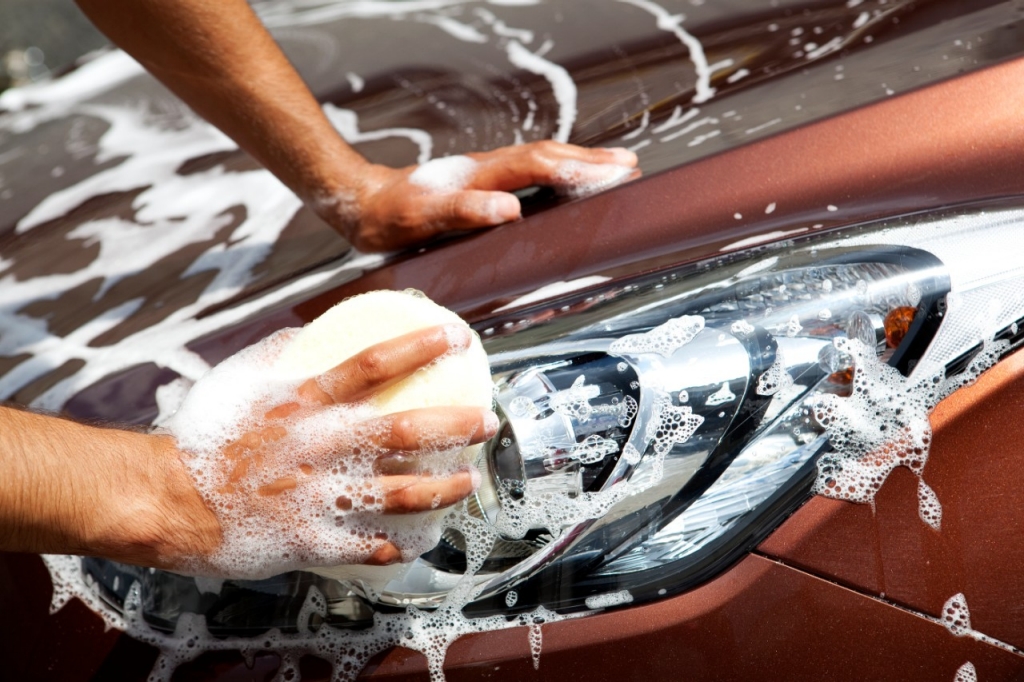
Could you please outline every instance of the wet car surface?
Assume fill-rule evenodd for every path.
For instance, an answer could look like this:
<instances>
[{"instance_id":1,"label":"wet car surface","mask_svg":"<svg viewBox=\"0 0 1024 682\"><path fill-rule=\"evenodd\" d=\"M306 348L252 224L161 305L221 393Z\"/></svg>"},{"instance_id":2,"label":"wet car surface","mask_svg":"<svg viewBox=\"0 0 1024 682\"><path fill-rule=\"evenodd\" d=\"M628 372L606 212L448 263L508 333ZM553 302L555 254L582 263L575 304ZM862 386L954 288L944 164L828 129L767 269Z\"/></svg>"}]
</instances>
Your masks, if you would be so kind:
<instances>
[{"instance_id":1,"label":"wet car surface","mask_svg":"<svg viewBox=\"0 0 1024 682\"><path fill-rule=\"evenodd\" d=\"M594 197L568 203L538 192L521 223L384 259L354 254L266 173L117 54L81 68L76 92L14 91L0 102L0 159L3 261L0 394L7 400L86 417L148 425L161 414L160 387L173 386L278 328L304 324L345 296L378 288L416 288L464 315L483 335L497 338L542 321L521 297L551 283L587 280L606 284L836 227L1020 194L1021 170L1019 11L1016 3L713 3L665 8L647 3L553 3L524 7L455 2L405 14L359 2L320 6L270 4L263 14L338 126L372 160L398 165L523 140L557 137L579 143L634 145L646 177ZM1024 645L1018 511L1015 507L1015 408L1021 392L1019 358L1010 355L978 382L947 399L932 416L935 438L926 476L946 508L941 534L919 522L914 478L897 469L872 507L813 497L765 539L676 596L546 626L539 675L557 677L745 679L771 669L784 679L887 678L952 679L968 660L984 679L1015 679L1024 667L1016 648ZM49 575L37 557L7 555L3 562L4 638L6 656L25 677L53 679L141 679L156 659L156 651L110 630L77 601L49 616ZM448 652L446 674L452 679L532 675L530 648L521 629L459 638ZM180 679L270 678L279 659L260 653L250 671L236 654L212 654L179 668ZM421 655L396 648L371 663L364 674L383 677L423 676ZM954 635L936 619L957 592L970 602L971 626L998 644ZM518 53L525 45L572 76L575 110L570 120L565 82ZM679 28L699 38L711 76L704 80ZM310 680L330 673L309 659L302 674ZM586 307L585 293L562 293L568 304ZM424 44L430 58L393 48Z\"/></svg>"}]
</instances>

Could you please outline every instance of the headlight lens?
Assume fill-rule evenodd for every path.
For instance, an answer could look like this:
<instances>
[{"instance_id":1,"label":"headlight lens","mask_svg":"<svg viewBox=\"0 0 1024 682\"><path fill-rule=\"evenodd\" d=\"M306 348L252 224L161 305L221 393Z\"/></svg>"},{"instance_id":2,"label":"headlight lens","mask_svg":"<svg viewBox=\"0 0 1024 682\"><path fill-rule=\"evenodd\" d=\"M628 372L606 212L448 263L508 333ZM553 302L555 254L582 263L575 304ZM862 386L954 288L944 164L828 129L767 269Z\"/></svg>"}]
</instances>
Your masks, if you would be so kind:
<instances>
[{"instance_id":1,"label":"headlight lens","mask_svg":"<svg viewBox=\"0 0 1024 682\"><path fill-rule=\"evenodd\" d=\"M792 510L792 502L804 496L814 475L813 458L827 445L823 426L817 423L810 405L824 393L849 393L853 359L835 341L856 338L893 366L908 369L937 328L949 283L941 263L929 254L905 246L883 249L803 249L765 259L740 258L663 273L589 292L568 305L540 307L513 321L512 334L497 325L490 345L502 429L485 458L492 486L476 497L476 513L500 529L502 542L516 549L489 562L478 609L502 610L500 595L513 588L522 609L540 603L563 608L583 607L591 596L629 590L634 602L691 586L753 545L772 524L765 523ZM886 318L901 310L904 337L887 341ZM458 539L448 538L452 548L426 557L440 571L458 550Z\"/></svg>"},{"instance_id":2,"label":"headlight lens","mask_svg":"<svg viewBox=\"0 0 1024 682\"><path fill-rule=\"evenodd\" d=\"M464 505L462 519L446 532L440 544L370 601L366 588L300 572L258 582L229 582L215 594L200 591L193 579L87 559L87 568L108 600L119 602L133 579L142 583L144 613L152 624L169 628L182 611L203 611L213 632L291 626L311 584L319 586L330 606L328 620L337 625L367 623L374 609L437 606L466 572L468 535L492 543L474 576L477 596L464 610L470 615L528 611L536 606L572 610L640 602L683 591L713 576L756 544L808 496L817 474L815 461L830 445L814 409L826 395L842 398L853 392L854 360L850 342L907 376L917 369L959 371L993 333L1013 348L1024 336L1018 325L1024 303L1007 304L978 324L965 311L1019 286L1022 269L1006 255L995 270L978 267L978 252L999 243L1022 219L1017 209L993 207L922 216L804 238L610 284L490 320L478 327L491 358L501 427L482 455L485 486ZM961 312L944 324L951 303Z\"/></svg>"}]
</instances>

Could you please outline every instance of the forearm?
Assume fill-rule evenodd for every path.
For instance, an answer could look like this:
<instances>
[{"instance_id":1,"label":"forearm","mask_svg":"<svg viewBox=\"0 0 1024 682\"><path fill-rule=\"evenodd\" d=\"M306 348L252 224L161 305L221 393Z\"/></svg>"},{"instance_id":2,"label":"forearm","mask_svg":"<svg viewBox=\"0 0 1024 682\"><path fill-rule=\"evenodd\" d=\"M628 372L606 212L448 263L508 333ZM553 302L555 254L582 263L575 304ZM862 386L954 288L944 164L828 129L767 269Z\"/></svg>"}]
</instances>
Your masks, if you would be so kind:
<instances>
[{"instance_id":1,"label":"forearm","mask_svg":"<svg viewBox=\"0 0 1024 682\"><path fill-rule=\"evenodd\" d=\"M211 551L219 541L219 526L192 486L171 438L83 425L71 421L0 407L0 526L0 550L95 555L126 562L173 568L182 558Z\"/></svg>"},{"instance_id":2,"label":"forearm","mask_svg":"<svg viewBox=\"0 0 1024 682\"><path fill-rule=\"evenodd\" d=\"M315 98L244 0L76 0L85 13L114 42L123 48L202 116L226 133L306 201L336 194L358 179L358 169L367 163L347 146L324 116Z\"/></svg>"}]
</instances>

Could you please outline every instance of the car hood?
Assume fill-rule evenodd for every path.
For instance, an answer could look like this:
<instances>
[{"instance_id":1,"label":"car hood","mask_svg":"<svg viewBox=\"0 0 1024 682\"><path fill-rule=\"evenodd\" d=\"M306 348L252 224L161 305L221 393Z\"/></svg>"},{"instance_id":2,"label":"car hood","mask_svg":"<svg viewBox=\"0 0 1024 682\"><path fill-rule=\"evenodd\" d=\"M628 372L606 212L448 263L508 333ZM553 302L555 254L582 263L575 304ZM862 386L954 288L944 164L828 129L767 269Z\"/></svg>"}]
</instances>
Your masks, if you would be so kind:
<instances>
[{"instance_id":1,"label":"car hood","mask_svg":"<svg viewBox=\"0 0 1024 682\"><path fill-rule=\"evenodd\" d=\"M539 192L527 197L525 221L408 253L371 257L354 251L227 138L202 121L120 51L102 54L55 81L6 92L0 99L0 398L86 417L149 424L176 404L174 396L221 358L283 326L302 324L348 294L375 288L418 288L476 322L547 284L558 291L706 256L721 249L861 219L1005 193L1011 155L978 144L991 139L1012 99L1013 64L854 111L858 107L1012 58L1022 50L1013 2L816 2L661 4L640 0L526 3L411 0L403 2L260 3L257 8L309 83L338 130L372 161L400 166L442 156L538 139L632 147L639 153L645 178L595 197L570 202ZM925 153L939 138L947 146L941 168Z\"/></svg>"}]
</instances>

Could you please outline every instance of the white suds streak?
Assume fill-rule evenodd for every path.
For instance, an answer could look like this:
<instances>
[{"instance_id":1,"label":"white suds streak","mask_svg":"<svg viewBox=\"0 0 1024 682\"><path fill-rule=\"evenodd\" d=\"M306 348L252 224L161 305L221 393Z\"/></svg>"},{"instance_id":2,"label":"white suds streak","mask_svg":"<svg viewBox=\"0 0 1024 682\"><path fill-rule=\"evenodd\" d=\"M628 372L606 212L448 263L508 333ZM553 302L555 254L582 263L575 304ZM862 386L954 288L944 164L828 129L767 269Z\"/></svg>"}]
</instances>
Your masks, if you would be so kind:
<instances>
[{"instance_id":1,"label":"white suds streak","mask_svg":"<svg viewBox=\"0 0 1024 682\"><path fill-rule=\"evenodd\" d=\"M92 117L110 124L97 142L96 159L122 159L119 163L47 197L18 223L18 232L27 232L50 219L65 215L89 199L102 193L147 187L134 199L135 221L122 218L99 218L81 223L66 236L100 246L97 256L87 265L73 272L45 274L18 281L11 273L0 277L0 354L28 353L33 356L0 377L0 397L11 397L18 389L70 360L85 364L32 400L35 407L58 410L70 396L116 372L149 362L194 380L210 367L186 345L199 337L235 323L263 307L331 281L353 262L352 257L238 306L198 319L200 311L230 301L254 281L253 272L301 206L299 200L265 170L227 173L221 167L183 176L175 172L184 161L214 152L234 149L234 144L208 124L184 113L172 129L152 124L141 107L65 103L35 107L31 111L44 119L69 113ZM165 257L209 238L210 233L227 225L226 209L245 205L249 218L231 231L231 245L218 244L201 253L181 275L214 272L213 279L196 299L153 325L106 345L94 346L93 341L135 313L143 302L141 295L103 313L61 336L49 329L48 321L19 312L25 301L54 298L84 282L100 279L100 293Z\"/></svg>"},{"instance_id":2,"label":"white suds streak","mask_svg":"<svg viewBox=\"0 0 1024 682\"><path fill-rule=\"evenodd\" d=\"M721 130L714 130L697 136L687 143L687 147L694 147L710 139L717 137L721 134Z\"/></svg>"},{"instance_id":3,"label":"white suds streak","mask_svg":"<svg viewBox=\"0 0 1024 682\"><path fill-rule=\"evenodd\" d=\"M806 59L809 60L817 59L827 54L837 51L842 45L843 41L842 37L837 36L819 47L810 51L806 55Z\"/></svg>"},{"instance_id":4,"label":"white suds streak","mask_svg":"<svg viewBox=\"0 0 1024 682\"><path fill-rule=\"evenodd\" d=\"M699 127L710 124L717 124L719 119L712 117L706 117L696 121L685 127L679 130L669 134L660 139L663 142L668 142L692 132Z\"/></svg>"},{"instance_id":5,"label":"white suds streak","mask_svg":"<svg viewBox=\"0 0 1024 682\"><path fill-rule=\"evenodd\" d=\"M362 142L373 141L395 137L404 137L408 139L418 147L417 164L423 164L430 160L432 155L433 139L429 132L414 128L391 128L372 131L360 131L358 123L358 116L354 111L338 107L330 103L324 103L323 108L324 114L346 142L353 145Z\"/></svg>"},{"instance_id":6,"label":"white suds streak","mask_svg":"<svg viewBox=\"0 0 1024 682\"><path fill-rule=\"evenodd\" d=\"M650 116L650 110L644 110L639 127L622 136L621 140L631 140L641 135L646 129L649 124Z\"/></svg>"},{"instance_id":7,"label":"white suds streak","mask_svg":"<svg viewBox=\"0 0 1024 682\"><path fill-rule=\"evenodd\" d=\"M714 95L715 91L710 85L712 69L709 65L701 42L681 26L685 17L680 14L672 15L664 8L648 0L619 0L619 2L629 4L644 10L656 17L658 28L673 33L688 49L697 75L696 92L692 100L695 104L707 101Z\"/></svg>"},{"instance_id":8,"label":"white suds streak","mask_svg":"<svg viewBox=\"0 0 1024 682\"><path fill-rule=\"evenodd\" d=\"M659 134L672 127L683 124L698 115L700 110L696 108L687 109L684 114L682 106L676 106L673 111L670 118L653 128L652 133Z\"/></svg>"},{"instance_id":9,"label":"white suds streak","mask_svg":"<svg viewBox=\"0 0 1024 682\"><path fill-rule=\"evenodd\" d=\"M482 8L476 8L473 13L490 26L495 35L508 38L513 38L524 43L531 43L534 39L534 34L532 30L509 27L505 22L498 19L494 13Z\"/></svg>"},{"instance_id":10,"label":"white suds streak","mask_svg":"<svg viewBox=\"0 0 1024 682\"><path fill-rule=\"evenodd\" d=\"M347 72L346 77L349 82L351 88L354 93L358 93L363 90L365 83L364 79L360 76L352 72Z\"/></svg>"},{"instance_id":11,"label":"white suds streak","mask_svg":"<svg viewBox=\"0 0 1024 682\"><path fill-rule=\"evenodd\" d=\"M558 127L552 138L560 142L568 142L577 114L577 87L571 76L565 68L530 51L517 41L511 40L506 48L509 60L514 66L534 74L542 76L550 82L557 103L559 107Z\"/></svg>"},{"instance_id":12,"label":"white suds streak","mask_svg":"<svg viewBox=\"0 0 1024 682\"><path fill-rule=\"evenodd\" d=\"M939 618L924 616L924 617L943 626L952 634L957 637L967 637L976 641L982 642L1015 654L1020 655L1021 651L1012 645L982 633L972 627L969 611L964 593L958 593L949 598L944 604ZM957 681L963 679L970 680L969 673L977 673L969 662L959 669L969 674L965 678L961 678L958 671ZM969 670L963 670L969 665Z\"/></svg>"},{"instance_id":13,"label":"white suds streak","mask_svg":"<svg viewBox=\"0 0 1024 682\"><path fill-rule=\"evenodd\" d=\"M771 120L767 122L751 128L745 130L745 134L753 134L761 131L778 124L782 122L782 118L777 118Z\"/></svg>"},{"instance_id":14,"label":"white suds streak","mask_svg":"<svg viewBox=\"0 0 1024 682\"><path fill-rule=\"evenodd\" d=\"M731 84L735 83L742 79L746 77L750 74L749 70L745 68L741 68L732 74L727 78L727 82Z\"/></svg>"}]
</instances>

